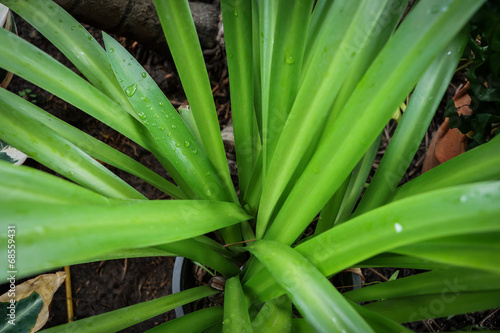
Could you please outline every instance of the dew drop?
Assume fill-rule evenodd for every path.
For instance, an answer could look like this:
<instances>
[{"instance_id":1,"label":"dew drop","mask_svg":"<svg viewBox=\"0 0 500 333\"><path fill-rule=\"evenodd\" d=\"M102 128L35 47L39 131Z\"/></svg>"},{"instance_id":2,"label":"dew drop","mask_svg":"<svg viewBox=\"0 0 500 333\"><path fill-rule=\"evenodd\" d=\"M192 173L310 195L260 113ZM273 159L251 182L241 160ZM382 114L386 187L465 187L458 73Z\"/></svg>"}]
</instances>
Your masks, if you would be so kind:
<instances>
[{"instance_id":1,"label":"dew drop","mask_svg":"<svg viewBox=\"0 0 500 333\"><path fill-rule=\"evenodd\" d=\"M285 61L286 63L291 65L292 64L293 64L295 60L294 60L293 56L290 55L286 55L285 57Z\"/></svg>"},{"instance_id":2,"label":"dew drop","mask_svg":"<svg viewBox=\"0 0 500 333\"><path fill-rule=\"evenodd\" d=\"M142 96L142 100L147 103L150 103L150 100L146 97L148 96L143 95L145 96Z\"/></svg>"},{"instance_id":3,"label":"dew drop","mask_svg":"<svg viewBox=\"0 0 500 333\"><path fill-rule=\"evenodd\" d=\"M142 72L141 74L143 78L146 78L147 77L147 73L146 72Z\"/></svg>"},{"instance_id":4,"label":"dew drop","mask_svg":"<svg viewBox=\"0 0 500 333\"><path fill-rule=\"evenodd\" d=\"M239 14L237 9L235 8L233 12L234 16L238 16Z\"/></svg>"},{"instance_id":5,"label":"dew drop","mask_svg":"<svg viewBox=\"0 0 500 333\"><path fill-rule=\"evenodd\" d=\"M147 117L146 113L142 112L139 112L138 114L141 119L146 119Z\"/></svg>"},{"instance_id":6,"label":"dew drop","mask_svg":"<svg viewBox=\"0 0 500 333\"><path fill-rule=\"evenodd\" d=\"M433 14L437 14L445 12L449 9L449 7L445 5L438 5L431 7L428 11L428 13Z\"/></svg>"},{"instance_id":7,"label":"dew drop","mask_svg":"<svg viewBox=\"0 0 500 333\"><path fill-rule=\"evenodd\" d=\"M68 150L70 150L70 146L67 144L66 143L65 148Z\"/></svg>"},{"instance_id":8,"label":"dew drop","mask_svg":"<svg viewBox=\"0 0 500 333\"><path fill-rule=\"evenodd\" d=\"M193 150L192 153L195 155L197 155L198 151L197 150Z\"/></svg>"},{"instance_id":9,"label":"dew drop","mask_svg":"<svg viewBox=\"0 0 500 333\"><path fill-rule=\"evenodd\" d=\"M132 97L135 93L137 89L137 84L132 84L134 85L129 86L125 91L128 97Z\"/></svg>"},{"instance_id":10,"label":"dew drop","mask_svg":"<svg viewBox=\"0 0 500 333\"><path fill-rule=\"evenodd\" d=\"M462 195L460 198L460 203L464 203L467 202L468 199L466 195Z\"/></svg>"},{"instance_id":11,"label":"dew drop","mask_svg":"<svg viewBox=\"0 0 500 333\"><path fill-rule=\"evenodd\" d=\"M403 230L402 224L401 226L399 223L395 223L394 226L396 232L399 233Z\"/></svg>"},{"instance_id":12,"label":"dew drop","mask_svg":"<svg viewBox=\"0 0 500 333\"><path fill-rule=\"evenodd\" d=\"M185 140L184 145L185 147L189 147L191 144L189 141Z\"/></svg>"},{"instance_id":13,"label":"dew drop","mask_svg":"<svg viewBox=\"0 0 500 333\"><path fill-rule=\"evenodd\" d=\"M160 107L164 106L164 103L160 101L159 103L158 103Z\"/></svg>"},{"instance_id":14,"label":"dew drop","mask_svg":"<svg viewBox=\"0 0 500 333\"><path fill-rule=\"evenodd\" d=\"M113 53L115 51L114 48L110 48L110 52Z\"/></svg>"},{"instance_id":15,"label":"dew drop","mask_svg":"<svg viewBox=\"0 0 500 333\"><path fill-rule=\"evenodd\" d=\"M158 128L160 131L164 131L165 129L166 128L162 125Z\"/></svg>"},{"instance_id":16,"label":"dew drop","mask_svg":"<svg viewBox=\"0 0 500 333\"><path fill-rule=\"evenodd\" d=\"M176 129L177 126L175 125L170 126L173 128L171 129Z\"/></svg>"},{"instance_id":17,"label":"dew drop","mask_svg":"<svg viewBox=\"0 0 500 333\"><path fill-rule=\"evenodd\" d=\"M176 148L177 147L180 147L182 145L179 143L175 143Z\"/></svg>"}]
</instances>

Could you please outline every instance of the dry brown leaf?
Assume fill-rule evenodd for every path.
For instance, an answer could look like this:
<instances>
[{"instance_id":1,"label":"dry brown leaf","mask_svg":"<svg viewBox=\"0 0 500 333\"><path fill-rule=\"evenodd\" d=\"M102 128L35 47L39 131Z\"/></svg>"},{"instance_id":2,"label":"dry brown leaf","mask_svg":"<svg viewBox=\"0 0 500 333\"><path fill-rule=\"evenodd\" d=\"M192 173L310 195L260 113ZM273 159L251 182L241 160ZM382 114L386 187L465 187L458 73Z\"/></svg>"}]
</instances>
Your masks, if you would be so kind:
<instances>
[{"instance_id":1,"label":"dry brown leaf","mask_svg":"<svg viewBox=\"0 0 500 333\"><path fill-rule=\"evenodd\" d=\"M467 136L463 134L456 128L450 130L449 123L449 118L446 118L434 136L428 149L421 173L423 173L465 152L467 145ZM471 115L472 111L470 108L471 99L467 92L469 88L469 82L453 97L454 105L458 109L458 113L462 115Z\"/></svg>"},{"instance_id":2,"label":"dry brown leaf","mask_svg":"<svg viewBox=\"0 0 500 333\"><path fill-rule=\"evenodd\" d=\"M40 275L21 284L16 287L15 298L16 302L28 297L35 291L42 297L43 302L43 306L36 323L31 332L36 332L42 328L47 322L49 315L49 306L52 300L54 294L64 281L66 276L66 272L58 272L54 274L46 274ZM0 296L0 302L9 302L11 298L9 297L8 292Z\"/></svg>"}]
</instances>

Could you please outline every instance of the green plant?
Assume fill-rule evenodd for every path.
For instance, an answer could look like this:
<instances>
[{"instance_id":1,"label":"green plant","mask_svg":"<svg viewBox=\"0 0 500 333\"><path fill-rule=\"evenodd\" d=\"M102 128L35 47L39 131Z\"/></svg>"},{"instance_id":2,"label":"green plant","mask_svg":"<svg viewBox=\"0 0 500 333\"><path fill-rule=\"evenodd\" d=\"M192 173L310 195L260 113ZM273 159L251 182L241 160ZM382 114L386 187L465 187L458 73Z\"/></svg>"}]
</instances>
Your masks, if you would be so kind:
<instances>
[{"instance_id":1,"label":"green plant","mask_svg":"<svg viewBox=\"0 0 500 333\"><path fill-rule=\"evenodd\" d=\"M221 1L227 51L240 192L238 198L229 175L208 78L187 1L154 1L196 125L189 128L146 72L120 44L105 34L106 51L73 19L49 0L1 0L51 40L80 70L89 83L36 48L6 31L0 31L0 66L48 90L120 132L152 152L175 180L176 186L126 156L52 116L15 94L0 89L0 136L72 182L25 167L0 163L1 230L15 224L16 264L19 278L64 265L95 260L147 256L186 256L227 277L223 308L205 309L167 323L151 331L222 329L227 332L253 331L395 332L408 331L400 323L500 307L500 222L498 218L500 211L500 139L496 138L398 187L457 65L467 39L467 22L487 0L420 0L399 25L408 1L398 0L274 1ZM46 331L115 331L218 291L205 286L53 328ZM428 272L340 294L327 278L347 268L376 266L424 269ZM375 176L353 212L368 175L385 124L413 89L413 94ZM94 158L144 179L177 200L149 201L99 163ZM214 231L219 243L203 235ZM377 301L360 307L358 302ZM7 238L2 230L2 249Z\"/></svg>"}]
</instances>

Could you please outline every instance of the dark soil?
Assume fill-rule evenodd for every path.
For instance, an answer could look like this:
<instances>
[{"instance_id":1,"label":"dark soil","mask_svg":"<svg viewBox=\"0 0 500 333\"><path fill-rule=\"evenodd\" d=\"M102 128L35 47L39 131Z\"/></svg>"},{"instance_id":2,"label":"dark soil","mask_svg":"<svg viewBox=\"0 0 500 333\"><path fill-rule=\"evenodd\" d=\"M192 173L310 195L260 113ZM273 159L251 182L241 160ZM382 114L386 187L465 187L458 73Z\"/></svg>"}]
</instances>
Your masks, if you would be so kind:
<instances>
[{"instance_id":1,"label":"dark soil","mask_svg":"<svg viewBox=\"0 0 500 333\"><path fill-rule=\"evenodd\" d=\"M140 258L100 262L71 266L71 276L75 319L80 319L157 298L171 293L171 274L173 270L174 258ZM163 176L168 176L154 156L118 133L49 93L16 76L9 87L10 91L17 92L30 89L35 98L37 105L73 125L127 154ZM115 36L144 66L160 86L175 107L187 103L174 67L170 61L133 41ZM479 328L500 329L500 311L493 310L469 315L455 316L451 318L431 320L409 324L410 329L422 332L436 332ZM230 119L229 91L226 66L222 48L218 46L211 50L205 50L206 59L216 102L221 128L225 127ZM442 121L445 101L452 97L464 82L463 74L458 74L455 78L413 161L402 183L419 175L424 156L433 134ZM16 17L20 36L34 44L77 72L65 57L43 37L21 19ZM55 295L49 320L45 328L67 323L65 290L62 286ZM166 195L148 184L124 172L111 168L114 172L150 199L167 199ZM175 317L174 311L170 311L121 332L142 332ZM362 270L366 283L387 280L397 269L366 269ZM391 122L386 128L380 150L374 165L373 174L396 126ZM50 172L47 168L28 158L26 165ZM101 40L101 31L87 27L97 40ZM404 270L400 271L400 277L419 273L413 270ZM1 285L0 295L7 290L6 285Z\"/></svg>"}]
</instances>

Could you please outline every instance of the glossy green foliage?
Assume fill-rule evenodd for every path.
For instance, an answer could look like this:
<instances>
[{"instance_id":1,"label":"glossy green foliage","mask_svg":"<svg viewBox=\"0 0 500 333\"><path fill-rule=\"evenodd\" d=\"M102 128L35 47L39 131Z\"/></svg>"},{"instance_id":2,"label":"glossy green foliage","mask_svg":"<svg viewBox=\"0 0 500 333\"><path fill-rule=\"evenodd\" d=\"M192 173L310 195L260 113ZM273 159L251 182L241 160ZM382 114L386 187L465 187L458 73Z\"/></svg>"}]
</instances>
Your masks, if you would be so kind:
<instances>
[{"instance_id":1,"label":"glossy green foliage","mask_svg":"<svg viewBox=\"0 0 500 333\"><path fill-rule=\"evenodd\" d=\"M109 58L118 81L147 129L156 142L161 152L173 165L178 172L200 199L230 200L214 168L205 155L191 131L151 77L147 74L139 63L116 41L105 33L104 38Z\"/></svg>"},{"instance_id":2,"label":"glossy green foliage","mask_svg":"<svg viewBox=\"0 0 500 333\"><path fill-rule=\"evenodd\" d=\"M27 168L0 162L0 226L15 225L18 276L26 276L63 265L109 259L153 256L183 256L198 262L226 278L224 306L198 311L155 328L151 332L176 331L239 332L398 332L409 331L399 323L498 307L499 293L500 139L496 138L398 187L458 63L466 41L468 21L487 0L419 0L402 20L407 0L221 1L229 75L239 186L237 192L229 174L209 80L187 0L154 2L192 112L179 115L145 69L116 41L104 33L105 50L74 19L49 0L0 0L33 24L71 60L88 81L13 34L0 29L0 66L40 86L118 131L153 153L172 177L174 184L114 149L63 122L12 93L0 89L0 137L73 182ZM95 332L116 331L218 291L205 286L48 330ZM328 278L350 267L391 267L423 269L429 272L340 294ZM379 148L380 134L395 110L411 94L409 105L370 184L365 184ZM148 200L95 159L133 174L179 200ZM8 239L0 234L0 244L5 250ZM314 234L311 223L320 213ZM440 302L439 312L428 306Z\"/></svg>"},{"instance_id":3,"label":"glossy green foliage","mask_svg":"<svg viewBox=\"0 0 500 333\"><path fill-rule=\"evenodd\" d=\"M164 32L177 68L197 126L201 136L202 144L207 155L225 185L225 189L233 201L237 201L236 194L230 176L224 149L220 133L217 115L206 68L194 24L187 1L154 1Z\"/></svg>"},{"instance_id":4,"label":"glossy green foliage","mask_svg":"<svg viewBox=\"0 0 500 333\"><path fill-rule=\"evenodd\" d=\"M327 332L340 332L344 331L355 332L373 332L368 325L348 303L328 280L305 258L294 250L280 243L272 241L261 241L253 244L249 249L266 267L281 287L285 290L288 296L311 326L318 331Z\"/></svg>"},{"instance_id":5,"label":"glossy green foliage","mask_svg":"<svg viewBox=\"0 0 500 333\"><path fill-rule=\"evenodd\" d=\"M43 331L48 333L57 332L66 332L70 331L75 332L83 331L92 332L116 332L134 325L148 319L194 301L218 293L206 285L201 287L193 288L179 293L166 296L120 309L112 311L99 315L79 320L66 324L50 328Z\"/></svg>"},{"instance_id":6,"label":"glossy green foliage","mask_svg":"<svg viewBox=\"0 0 500 333\"><path fill-rule=\"evenodd\" d=\"M224 299L224 312L223 331L224 333L237 332L246 332L251 333L253 332L250 321L247 302L240 283L239 277L232 277L226 281Z\"/></svg>"}]
</instances>

